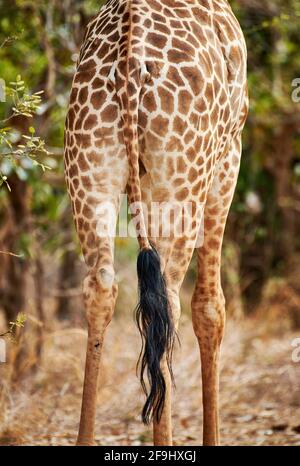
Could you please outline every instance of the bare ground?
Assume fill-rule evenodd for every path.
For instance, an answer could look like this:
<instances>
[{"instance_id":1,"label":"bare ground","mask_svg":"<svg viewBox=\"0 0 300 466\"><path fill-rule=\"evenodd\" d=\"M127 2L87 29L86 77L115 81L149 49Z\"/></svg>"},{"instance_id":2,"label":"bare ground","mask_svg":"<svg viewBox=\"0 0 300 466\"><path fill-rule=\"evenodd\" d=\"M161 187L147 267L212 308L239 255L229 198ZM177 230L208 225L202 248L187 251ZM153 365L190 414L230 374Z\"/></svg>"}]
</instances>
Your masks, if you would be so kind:
<instances>
[{"instance_id":1,"label":"bare ground","mask_svg":"<svg viewBox=\"0 0 300 466\"><path fill-rule=\"evenodd\" d=\"M270 337L258 318L240 323L228 321L221 361L221 437L223 445L300 445L300 365L292 362L292 342L298 335L288 332ZM80 328L56 328L46 336L43 359L36 375L29 377L9 393L0 440L0 444L51 445L73 445L76 437L80 408L86 338L86 331ZM151 445L151 429L144 426L138 418L143 399L138 381L135 375L135 367L140 347L140 341L131 314L126 317L122 314L116 316L108 331L103 359L97 416L96 439L98 445ZM174 441L176 445L201 445L202 428L201 381L198 348L187 313L182 318L180 332L181 347L176 350L174 368L177 386L173 402L173 421Z\"/></svg>"}]
</instances>

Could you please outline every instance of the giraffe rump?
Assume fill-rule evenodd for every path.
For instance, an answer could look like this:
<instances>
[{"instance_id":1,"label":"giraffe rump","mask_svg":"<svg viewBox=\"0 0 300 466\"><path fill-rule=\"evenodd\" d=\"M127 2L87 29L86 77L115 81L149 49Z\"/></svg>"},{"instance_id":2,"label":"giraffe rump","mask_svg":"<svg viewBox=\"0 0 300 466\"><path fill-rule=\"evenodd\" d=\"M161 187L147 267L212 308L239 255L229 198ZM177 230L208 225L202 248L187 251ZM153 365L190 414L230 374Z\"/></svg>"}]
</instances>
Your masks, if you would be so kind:
<instances>
[{"instance_id":1,"label":"giraffe rump","mask_svg":"<svg viewBox=\"0 0 300 466\"><path fill-rule=\"evenodd\" d=\"M136 318L143 344L141 354L139 360L141 367L140 378L143 389L147 397L142 413L142 419L145 424L149 424L152 418L159 422L164 407L166 391L166 383L161 368L161 361L165 354L170 373L172 378L172 357L174 338L174 329L167 295L166 284L161 271L161 267L159 255L153 245L151 249L144 249L140 251L137 263L137 269L139 284L139 303L136 310ZM150 388L148 392L144 377L145 372L147 372Z\"/></svg>"}]
</instances>

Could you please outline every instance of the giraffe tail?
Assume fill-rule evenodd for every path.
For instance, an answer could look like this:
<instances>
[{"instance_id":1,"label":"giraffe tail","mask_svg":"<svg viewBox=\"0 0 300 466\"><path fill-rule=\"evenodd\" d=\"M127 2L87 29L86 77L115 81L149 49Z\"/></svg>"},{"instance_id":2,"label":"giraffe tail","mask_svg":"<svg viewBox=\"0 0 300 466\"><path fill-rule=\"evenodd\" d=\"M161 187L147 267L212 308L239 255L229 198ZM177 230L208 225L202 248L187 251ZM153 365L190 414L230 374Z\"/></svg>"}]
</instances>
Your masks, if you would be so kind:
<instances>
[{"instance_id":1,"label":"giraffe tail","mask_svg":"<svg viewBox=\"0 0 300 466\"><path fill-rule=\"evenodd\" d=\"M127 186L128 197L131 208L139 212L139 229L137 233L140 249L137 261L137 267L139 294L139 300L136 310L136 321L142 340L142 348L138 363L140 367L140 381L146 396L146 401L142 413L142 421L147 425L153 417L159 422L164 408L166 393L166 383L161 367L161 362L165 357L172 378L172 367L171 363L174 338L174 330L165 280L162 272L160 257L153 244L149 241L143 212L139 168L138 125L138 116L140 93L146 78L142 76L147 68L140 65L142 61L132 55L132 33L131 28L128 35L127 54L126 60L119 64L119 76L116 80L117 93L123 119L123 134L129 165L129 176ZM144 381L146 375L149 382Z\"/></svg>"},{"instance_id":2,"label":"giraffe tail","mask_svg":"<svg viewBox=\"0 0 300 466\"><path fill-rule=\"evenodd\" d=\"M173 323L170 314L170 309L167 295L166 284L161 269L160 257L152 244L151 249L145 249L141 250L138 256L137 267L139 286L139 301L136 311L136 318L139 330L142 337L143 345L140 357L140 378L143 389L147 397L142 413L142 420L147 425L153 416L159 423L164 406L166 393L166 383L161 368L162 357L166 356L167 363L172 376L172 371L171 362L174 337ZM150 388L148 392L144 378L145 372L147 373Z\"/></svg>"},{"instance_id":3,"label":"giraffe tail","mask_svg":"<svg viewBox=\"0 0 300 466\"><path fill-rule=\"evenodd\" d=\"M161 261L155 246L149 241L143 212L140 183L139 166L138 131L137 132L138 117L139 93L128 96L128 108L125 114L125 127L124 136L129 164L128 197L130 205L134 205L134 212L139 211L139 229L137 233L140 249L137 261L137 266L139 301L136 310L136 321L142 340L142 348L138 363L140 370L140 381L146 397L146 401L142 411L142 420L145 424L149 424L153 417L159 422L164 408L166 393L166 382L160 365L165 356L167 364L172 378L172 353L174 337L173 323L170 310L165 279L162 272ZM148 383L144 380L148 377Z\"/></svg>"}]
</instances>

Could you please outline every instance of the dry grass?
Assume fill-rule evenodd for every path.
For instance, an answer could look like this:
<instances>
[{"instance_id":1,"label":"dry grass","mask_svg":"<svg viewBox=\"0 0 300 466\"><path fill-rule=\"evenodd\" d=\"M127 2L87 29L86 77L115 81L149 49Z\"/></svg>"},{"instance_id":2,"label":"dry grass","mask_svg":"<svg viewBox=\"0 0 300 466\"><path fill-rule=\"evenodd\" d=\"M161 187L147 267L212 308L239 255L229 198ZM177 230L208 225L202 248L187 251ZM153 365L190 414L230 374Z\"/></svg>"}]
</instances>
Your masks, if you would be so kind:
<instances>
[{"instance_id":1,"label":"dry grass","mask_svg":"<svg viewBox=\"0 0 300 466\"><path fill-rule=\"evenodd\" d=\"M265 328L260 328L260 322L256 320L240 323L228 322L222 355L221 392L221 427L222 443L226 445L300 445L300 398L299 387L300 365L291 361L291 341L295 336L291 331L282 336L268 337ZM79 417L86 338L86 332L80 328L61 328L57 323L46 333L43 358L35 375L29 376L7 393L8 397L2 420L0 445L74 445ZM151 443L151 429L142 425L139 420L139 413L143 400L138 381L135 375L135 367L140 347L140 342L131 313L121 312L116 317L108 330L102 367L97 417L96 439L98 444L113 445L139 445ZM201 400L200 369L197 344L193 333L189 316L184 313L180 330L181 348L176 351L174 366L177 384L173 405L174 439L176 445L196 445L201 443L202 417Z\"/></svg>"}]
</instances>

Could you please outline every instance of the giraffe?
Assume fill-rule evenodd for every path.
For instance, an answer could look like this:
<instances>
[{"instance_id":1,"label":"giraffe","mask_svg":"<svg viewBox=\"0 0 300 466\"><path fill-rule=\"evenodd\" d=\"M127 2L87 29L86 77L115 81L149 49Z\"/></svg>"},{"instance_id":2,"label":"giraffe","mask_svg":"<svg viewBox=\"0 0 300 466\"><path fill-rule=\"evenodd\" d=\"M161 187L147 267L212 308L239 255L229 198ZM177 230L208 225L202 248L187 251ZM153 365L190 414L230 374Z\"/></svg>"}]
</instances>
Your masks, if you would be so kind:
<instances>
[{"instance_id":1,"label":"giraffe","mask_svg":"<svg viewBox=\"0 0 300 466\"><path fill-rule=\"evenodd\" d=\"M171 402L172 380L171 360L173 344L180 317L179 292L193 254L196 248L198 274L191 304L193 329L200 348L203 401L203 445L219 445L218 393L219 389L219 357L225 322L225 302L220 279L221 248L226 221L237 181L241 155L241 135L248 112L248 100L246 70L246 47L242 32L227 0L108 0L99 13L88 25L80 52L71 92L65 132L65 174L76 226L88 272L82 286L88 326L88 338L81 415L77 444L93 446L97 395L105 332L113 316L117 293L114 265L114 235L99 235L97 228L100 216L104 224L108 219L104 211L99 214L99 205L108 201L117 215L120 208L120 194L127 193L130 204L136 205L141 217L137 236L140 251L138 257L139 301L137 319L144 342L141 364L141 381L147 397L142 416L145 423L153 422L154 445L172 445ZM180 236L151 235L151 221L146 223L145 207L154 202L189 202L194 206L189 230ZM200 225L196 206L201 206L204 235L201 247L196 247ZM144 372L148 375L148 383L144 381Z\"/></svg>"}]
</instances>

